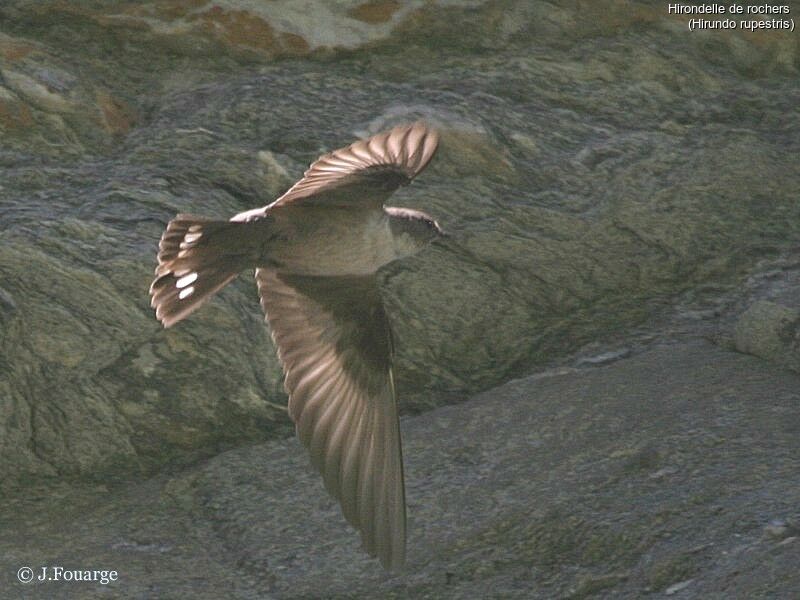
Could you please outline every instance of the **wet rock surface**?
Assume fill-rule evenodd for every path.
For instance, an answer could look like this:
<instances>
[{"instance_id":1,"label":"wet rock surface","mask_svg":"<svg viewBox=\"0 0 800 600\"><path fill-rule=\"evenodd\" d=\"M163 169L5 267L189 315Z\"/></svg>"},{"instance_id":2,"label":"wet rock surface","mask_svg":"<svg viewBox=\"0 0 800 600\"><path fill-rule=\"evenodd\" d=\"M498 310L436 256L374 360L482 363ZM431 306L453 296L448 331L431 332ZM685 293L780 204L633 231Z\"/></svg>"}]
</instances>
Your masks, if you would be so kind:
<instances>
[{"instance_id":1,"label":"wet rock surface","mask_svg":"<svg viewBox=\"0 0 800 600\"><path fill-rule=\"evenodd\" d=\"M786 33L694 32L659 3L311 2L302 14L290 2L206 1L186 2L11 1L0 5L0 483L8 501L0 516L11 562L76 555L128 573L114 595L237 593L239 597L395 594L470 597L469 589L583 597L660 591L707 598L731 589L774 594L800 587L789 565L797 544L764 532L772 521L792 523L797 484L796 443L781 431L797 422L798 310L800 303L800 111L800 37ZM186 322L164 332L152 316L147 295L160 231L177 211L223 217L268 202L285 190L319 154L402 121L425 117L442 131L441 151L429 169L392 201L433 213L458 243L388 267L381 276L397 343L397 378L408 434L409 494L417 555L405 576L387 577L360 555L292 440L279 369L249 276L244 276ZM724 420L723 402L735 404L731 455L704 464L710 416ZM684 498L689 493L712 495L720 482L756 481L763 485L724 497L722 513ZM470 437L458 431L480 412L485 439L508 440L504 447L453 449ZM510 433L518 420L535 440L551 431L560 443L527 441ZM641 445L642 471L613 470ZM684 463L659 443L685 434ZM580 381L607 376L604 396ZM67 588L40 587L30 593L71 594ZM536 372L548 374L522 384L501 385ZM647 390L656 371L665 389ZM563 413L547 408L560 393ZM293 499L314 492L302 510ZM65 539L83 540L66 554ZM21 518L21 506L41 515ZM93 520L80 530L79 513Z\"/></svg>"}]
</instances>

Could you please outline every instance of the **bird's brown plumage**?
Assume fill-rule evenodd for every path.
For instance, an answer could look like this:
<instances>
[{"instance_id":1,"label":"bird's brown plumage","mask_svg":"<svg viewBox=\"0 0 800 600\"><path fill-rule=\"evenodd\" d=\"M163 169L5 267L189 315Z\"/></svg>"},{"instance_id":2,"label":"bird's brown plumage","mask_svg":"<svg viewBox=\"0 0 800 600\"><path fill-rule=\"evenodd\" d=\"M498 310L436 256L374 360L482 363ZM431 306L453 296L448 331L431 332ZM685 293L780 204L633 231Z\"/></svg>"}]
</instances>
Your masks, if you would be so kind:
<instances>
[{"instance_id":1,"label":"bird's brown plumage","mask_svg":"<svg viewBox=\"0 0 800 600\"><path fill-rule=\"evenodd\" d=\"M359 530L365 549L390 568L400 567L404 562L406 525L404 487L400 435L391 363L392 347L389 325L373 276L324 277L292 276L261 268L255 273L262 303L285 375L285 387L289 397L289 412L301 441L309 450L313 464L322 474L327 490L340 501L345 518Z\"/></svg>"},{"instance_id":2,"label":"bird's brown plumage","mask_svg":"<svg viewBox=\"0 0 800 600\"><path fill-rule=\"evenodd\" d=\"M438 134L420 122L398 127L320 157L287 192L270 205L240 213L227 222L180 215L169 224L160 242L156 277L150 291L157 318L167 327L183 319L245 267L255 267L261 303L283 368L291 418L329 492L340 501L345 518L360 532L364 548L389 568L401 567L405 558L406 522L403 468L395 386L392 371L392 338L374 274L382 264L409 254L440 229L426 214L408 210L384 210L383 203L398 186L408 184L429 162L438 144ZM431 226L426 230L411 222L424 218ZM407 234L423 237L410 243ZM406 235L398 246L394 235Z\"/></svg>"}]
</instances>

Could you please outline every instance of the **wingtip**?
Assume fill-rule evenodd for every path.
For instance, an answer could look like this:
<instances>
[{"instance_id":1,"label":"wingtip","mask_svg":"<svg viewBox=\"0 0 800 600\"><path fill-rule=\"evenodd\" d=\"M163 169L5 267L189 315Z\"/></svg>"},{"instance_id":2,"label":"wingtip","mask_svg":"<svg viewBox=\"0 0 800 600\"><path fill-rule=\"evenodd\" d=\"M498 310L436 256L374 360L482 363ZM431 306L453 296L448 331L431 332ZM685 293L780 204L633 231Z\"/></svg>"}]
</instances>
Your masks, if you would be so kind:
<instances>
[{"instance_id":1,"label":"wingtip","mask_svg":"<svg viewBox=\"0 0 800 600\"><path fill-rule=\"evenodd\" d=\"M438 140L439 136L438 129L431 122L421 119L395 127L394 129L407 132L408 134L413 133L421 134L423 136Z\"/></svg>"},{"instance_id":2,"label":"wingtip","mask_svg":"<svg viewBox=\"0 0 800 600\"><path fill-rule=\"evenodd\" d=\"M406 136L409 144L414 148L413 152L409 157L409 162L413 172L413 176L417 175L425 169L437 150L439 142L439 134L437 130L424 121L419 120L412 124Z\"/></svg>"}]
</instances>

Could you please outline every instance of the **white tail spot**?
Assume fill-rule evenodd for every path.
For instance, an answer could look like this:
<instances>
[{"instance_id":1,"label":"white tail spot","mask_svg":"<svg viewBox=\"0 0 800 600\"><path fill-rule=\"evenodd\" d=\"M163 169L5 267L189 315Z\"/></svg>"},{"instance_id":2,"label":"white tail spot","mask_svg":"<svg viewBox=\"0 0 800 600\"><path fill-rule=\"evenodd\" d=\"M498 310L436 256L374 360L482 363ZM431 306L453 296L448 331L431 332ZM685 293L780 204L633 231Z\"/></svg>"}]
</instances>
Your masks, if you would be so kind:
<instances>
[{"instance_id":1,"label":"white tail spot","mask_svg":"<svg viewBox=\"0 0 800 600\"><path fill-rule=\"evenodd\" d=\"M202 225L194 224L196 225L191 225L188 229L189 234L190 233L195 233L199 232L202 228Z\"/></svg>"},{"instance_id":2,"label":"white tail spot","mask_svg":"<svg viewBox=\"0 0 800 600\"><path fill-rule=\"evenodd\" d=\"M184 243L189 244L191 244L195 242L202 237L202 233L196 232L198 233L189 233L185 234L184 239Z\"/></svg>"},{"instance_id":3,"label":"white tail spot","mask_svg":"<svg viewBox=\"0 0 800 600\"><path fill-rule=\"evenodd\" d=\"M189 274L179 278L176 283L176 287L180 289L180 288L184 288L192 283L197 280L198 276L198 272L193 272Z\"/></svg>"},{"instance_id":4,"label":"white tail spot","mask_svg":"<svg viewBox=\"0 0 800 600\"><path fill-rule=\"evenodd\" d=\"M178 295L179 300L182 300L186 298L191 295L194 291L194 286L190 286L186 288L181 290Z\"/></svg>"}]
</instances>

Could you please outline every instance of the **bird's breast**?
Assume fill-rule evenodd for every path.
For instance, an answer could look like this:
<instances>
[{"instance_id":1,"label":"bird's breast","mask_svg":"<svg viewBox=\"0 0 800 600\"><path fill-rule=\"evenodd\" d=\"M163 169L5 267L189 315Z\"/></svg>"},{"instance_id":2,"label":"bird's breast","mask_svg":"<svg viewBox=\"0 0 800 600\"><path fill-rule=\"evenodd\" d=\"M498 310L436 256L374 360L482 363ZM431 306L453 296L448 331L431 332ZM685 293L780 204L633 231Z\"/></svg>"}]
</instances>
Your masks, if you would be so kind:
<instances>
[{"instance_id":1,"label":"bird's breast","mask_svg":"<svg viewBox=\"0 0 800 600\"><path fill-rule=\"evenodd\" d=\"M265 259L276 268L303 275L335 276L372 274L382 266L397 258L393 239L386 216L376 211L362 212L350 210L317 209L303 213L294 212L287 220L277 219L282 232L271 246L265 249Z\"/></svg>"}]
</instances>

